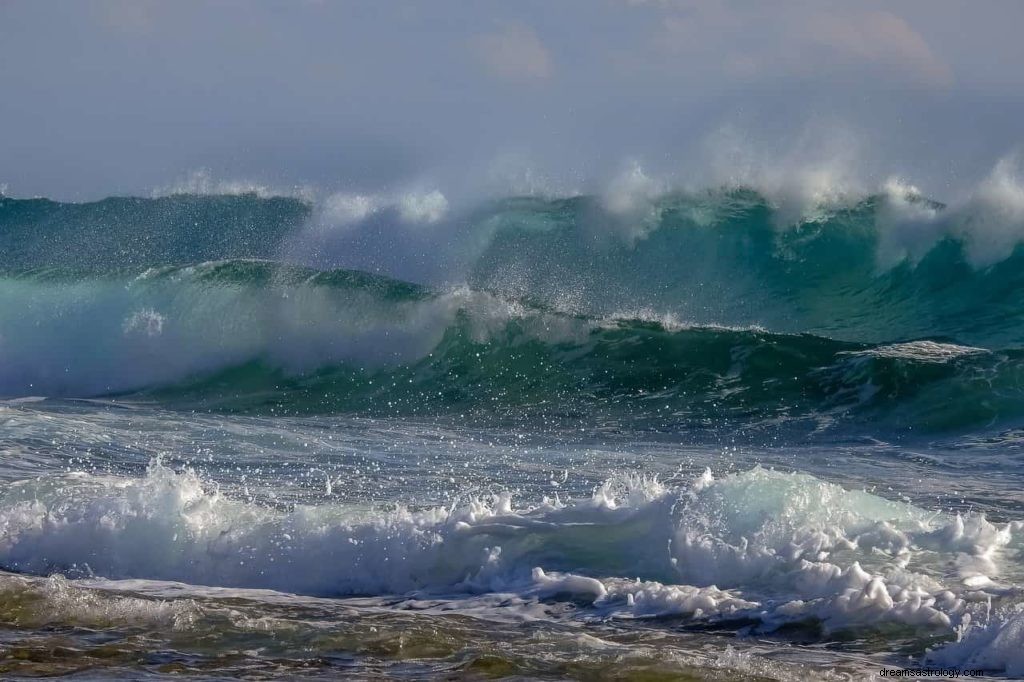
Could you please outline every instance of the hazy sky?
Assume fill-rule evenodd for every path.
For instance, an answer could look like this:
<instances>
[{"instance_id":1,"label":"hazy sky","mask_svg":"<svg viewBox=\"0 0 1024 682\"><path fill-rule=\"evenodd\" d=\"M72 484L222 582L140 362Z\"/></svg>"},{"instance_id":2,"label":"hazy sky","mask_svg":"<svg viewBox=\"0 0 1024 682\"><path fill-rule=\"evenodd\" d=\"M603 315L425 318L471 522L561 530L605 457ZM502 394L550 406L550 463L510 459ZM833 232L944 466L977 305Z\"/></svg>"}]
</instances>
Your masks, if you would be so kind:
<instances>
[{"instance_id":1,"label":"hazy sky","mask_svg":"<svg viewBox=\"0 0 1024 682\"><path fill-rule=\"evenodd\" d=\"M687 0L274 2L113 0L80 1L0 0L0 182L11 195L85 199L119 193L151 193L205 167L213 178L254 180L284 187L299 184L331 190L380 191L404 186L443 187L449 196L508 191L580 189L607 181L630 162L683 181L719 180L754 166L833 162L854 176L872 178L899 172L940 198L981 175L1024 142L1024 1L691 2Z\"/></svg>"}]
</instances>

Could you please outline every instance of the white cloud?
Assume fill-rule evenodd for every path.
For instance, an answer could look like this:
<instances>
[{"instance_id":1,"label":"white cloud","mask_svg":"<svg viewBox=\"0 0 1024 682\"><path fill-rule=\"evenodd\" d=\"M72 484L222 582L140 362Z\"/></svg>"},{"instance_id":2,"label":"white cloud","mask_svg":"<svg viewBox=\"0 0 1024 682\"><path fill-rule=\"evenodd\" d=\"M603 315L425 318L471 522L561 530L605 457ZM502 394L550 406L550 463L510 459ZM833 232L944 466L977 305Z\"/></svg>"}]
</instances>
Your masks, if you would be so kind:
<instances>
[{"instance_id":1,"label":"white cloud","mask_svg":"<svg viewBox=\"0 0 1024 682\"><path fill-rule=\"evenodd\" d=\"M552 72L551 58L548 51L534 30L527 25L517 22L511 22L504 25L501 30L476 36L471 39L471 43L476 53L482 60L484 66L493 74L504 79L515 81L543 80L549 78Z\"/></svg>"},{"instance_id":2,"label":"white cloud","mask_svg":"<svg viewBox=\"0 0 1024 682\"><path fill-rule=\"evenodd\" d=\"M154 0L103 0L95 6L101 14L101 19L105 25L120 33L134 35L147 35L153 32L159 23L156 15L157 7Z\"/></svg>"},{"instance_id":3,"label":"white cloud","mask_svg":"<svg viewBox=\"0 0 1024 682\"><path fill-rule=\"evenodd\" d=\"M887 11L869 11L861 14L822 14L815 16L811 24L811 35L816 41L842 55L855 59L888 67L903 69L907 74L915 76L930 85L945 86L952 84L953 76L949 66L937 57L923 38L903 19Z\"/></svg>"},{"instance_id":4,"label":"white cloud","mask_svg":"<svg viewBox=\"0 0 1024 682\"><path fill-rule=\"evenodd\" d=\"M682 68L689 73L712 72L724 77L751 80L778 77L820 77L829 73L857 72L867 68L898 79L932 87L947 87L953 83L952 70L931 48L923 37L905 20L887 10L829 6L798 2L778 7L761 4L735 5L718 2L694 2L690 0L664 0L644 3L663 12L651 44L661 53L683 58Z\"/></svg>"}]
</instances>

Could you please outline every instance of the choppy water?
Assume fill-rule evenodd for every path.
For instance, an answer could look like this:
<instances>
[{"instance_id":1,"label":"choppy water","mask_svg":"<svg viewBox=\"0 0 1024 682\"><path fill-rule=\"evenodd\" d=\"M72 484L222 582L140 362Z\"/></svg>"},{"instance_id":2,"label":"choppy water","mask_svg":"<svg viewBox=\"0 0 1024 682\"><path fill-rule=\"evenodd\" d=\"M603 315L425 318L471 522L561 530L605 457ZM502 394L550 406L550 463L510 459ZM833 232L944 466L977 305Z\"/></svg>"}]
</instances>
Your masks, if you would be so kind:
<instances>
[{"instance_id":1,"label":"choppy water","mask_svg":"<svg viewBox=\"0 0 1024 682\"><path fill-rule=\"evenodd\" d=\"M324 206L252 196L113 199L85 206L0 198L0 667L6 677L73 672L88 676L409 677L860 679L885 666L944 665L1023 675L1021 423L1024 414L1020 230L1024 209L995 189L951 208L896 189L788 218L781 207L749 189L676 194L616 206L601 198L507 199L441 220L431 213L413 230L401 209L380 209L340 228Z\"/></svg>"}]
</instances>

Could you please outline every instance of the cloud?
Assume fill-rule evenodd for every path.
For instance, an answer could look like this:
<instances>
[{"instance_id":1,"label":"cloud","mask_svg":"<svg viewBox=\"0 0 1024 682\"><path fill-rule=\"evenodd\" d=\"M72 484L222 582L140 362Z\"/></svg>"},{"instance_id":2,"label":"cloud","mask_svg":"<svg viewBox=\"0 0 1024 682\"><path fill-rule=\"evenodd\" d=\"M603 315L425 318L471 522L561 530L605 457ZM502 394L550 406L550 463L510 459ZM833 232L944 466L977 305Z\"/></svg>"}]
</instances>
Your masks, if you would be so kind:
<instances>
[{"instance_id":1,"label":"cloud","mask_svg":"<svg viewBox=\"0 0 1024 682\"><path fill-rule=\"evenodd\" d=\"M651 43L659 52L686 59L685 68L690 72L710 72L740 80L779 77L820 78L825 74L862 74L866 71L900 80L910 79L917 85L947 87L953 84L952 70L931 48L923 37L902 18L886 10L837 7L796 2L782 7L673 0L646 2L631 0L655 8L662 14Z\"/></svg>"},{"instance_id":2,"label":"cloud","mask_svg":"<svg viewBox=\"0 0 1024 682\"><path fill-rule=\"evenodd\" d=\"M156 12L157 8L153 0L102 0L96 7L101 14L102 22L110 28L119 33L133 35L147 35L153 32L157 26Z\"/></svg>"},{"instance_id":3,"label":"cloud","mask_svg":"<svg viewBox=\"0 0 1024 682\"><path fill-rule=\"evenodd\" d=\"M500 31L477 35L470 40L472 46L488 71L494 75L510 81L528 81L545 80L551 76L552 68L549 52L533 29L526 25L518 22L506 23Z\"/></svg>"},{"instance_id":4,"label":"cloud","mask_svg":"<svg viewBox=\"0 0 1024 682\"><path fill-rule=\"evenodd\" d=\"M756 141L793 137L810 120L835 119L863 134L867 160L879 174L909 177L928 195L942 196L975 183L1019 136L1024 103L1024 47L1013 31L1024 21L1024 3L977 3L966 13L954 3L925 0L785 0L774 4L741 0L568 0L552 3L459 2L379 3L369 12L356 3L301 0L284 12L277 1L113 0L63 4L64 12L33 0L0 1L0 128L20 133L0 137L0 177L20 194L82 200L118 193L147 194L198 168L215 168L216 178L186 178L199 191L244 191L245 183L222 183L220 178L252 178L271 190L301 186L347 189L358 196L392 196L397 188L441 189L456 206L481 193L557 194L599 191L626 159L637 159L652 177L696 167L703 137L728 121ZM397 204L383 212L365 201L338 199L338 215L402 222ZM411 201L407 215L439 215Z\"/></svg>"},{"instance_id":5,"label":"cloud","mask_svg":"<svg viewBox=\"0 0 1024 682\"><path fill-rule=\"evenodd\" d=\"M822 14L815 17L811 25L811 34L816 41L840 54L867 62L903 69L906 73L919 77L927 84L939 86L952 85L953 76L949 66L937 57L921 35L914 30L905 20L887 11L870 11L859 15Z\"/></svg>"}]
</instances>

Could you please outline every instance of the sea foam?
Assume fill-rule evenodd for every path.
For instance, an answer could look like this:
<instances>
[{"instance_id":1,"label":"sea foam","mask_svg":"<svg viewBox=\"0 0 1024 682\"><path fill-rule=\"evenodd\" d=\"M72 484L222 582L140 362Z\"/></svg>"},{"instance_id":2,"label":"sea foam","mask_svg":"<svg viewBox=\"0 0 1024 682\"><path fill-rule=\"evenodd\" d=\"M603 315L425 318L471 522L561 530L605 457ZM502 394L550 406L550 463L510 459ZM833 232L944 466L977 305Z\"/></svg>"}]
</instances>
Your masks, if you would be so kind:
<instances>
[{"instance_id":1,"label":"sea foam","mask_svg":"<svg viewBox=\"0 0 1024 682\"><path fill-rule=\"evenodd\" d=\"M449 508L376 512L336 505L298 506L289 513L231 499L189 470L176 472L155 461L144 477L136 479L83 475L13 484L0 497L0 565L19 572L182 581L200 585L264 588L309 595L517 595L517 599L569 599L604 617L635 618L673 614L696 619L755 619L765 631L793 621L816 620L827 630L872 626L887 621L938 633L966 630L963 642L981 641L966 627L983 615L990 602L1008 594L1000 582L1003 571L1019 569L1005 549L1016 546L1020 523L993 524L980 515L949 516L834 485L812 477L757 468L716 479L708 472L689 486L669 488L644 476L612 479L588 498L568 503L549 499L518 507L508 494L468 499ZM958 644L948 651L964 651L968 644Z\"/></svg>"}]
</instances>

